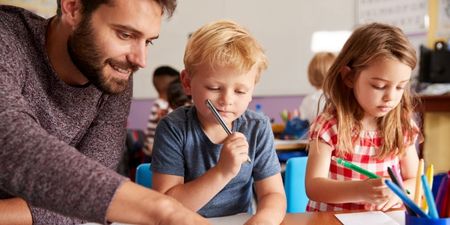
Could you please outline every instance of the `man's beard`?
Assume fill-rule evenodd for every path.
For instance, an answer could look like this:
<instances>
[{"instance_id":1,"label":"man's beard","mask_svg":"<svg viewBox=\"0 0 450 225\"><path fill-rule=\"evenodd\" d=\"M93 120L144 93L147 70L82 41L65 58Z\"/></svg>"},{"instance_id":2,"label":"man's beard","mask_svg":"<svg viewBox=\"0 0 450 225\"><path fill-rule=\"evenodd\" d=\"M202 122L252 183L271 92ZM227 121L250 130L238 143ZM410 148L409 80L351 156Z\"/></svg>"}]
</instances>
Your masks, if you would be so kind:
<instances>
[{"instance_id":1,"label":"man's beard","mask_svg":"<svg viewBox=\"0 0 450 225\"><path fill-rule=\"evenodd\" d=\"M100 90L109 94L118 94L122 92L126 89L133 74L139 67L128 62L129 61L124 62L110 58L103 61L102 58L102 51L97 48L95 36L91 25L89 16L85 16L69 38L67 45L68 52L71 59L74 64L85 77ZM123 69L127 70L131 69L132 72L127 80L117 78L107 74L104 74L102 70L107 65L114 69L111 65Z\"/></svg>"}]
</instances>

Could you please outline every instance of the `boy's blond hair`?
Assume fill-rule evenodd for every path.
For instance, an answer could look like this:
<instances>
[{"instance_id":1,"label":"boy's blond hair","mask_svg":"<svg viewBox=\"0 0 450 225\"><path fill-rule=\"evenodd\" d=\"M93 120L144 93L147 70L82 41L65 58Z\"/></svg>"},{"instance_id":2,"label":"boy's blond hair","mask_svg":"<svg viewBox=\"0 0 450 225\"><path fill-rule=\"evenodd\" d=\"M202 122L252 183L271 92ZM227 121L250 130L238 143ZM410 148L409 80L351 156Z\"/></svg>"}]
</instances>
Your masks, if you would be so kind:
<instances>
[{"instance_id":1,"label":"boy's blond hair","mask_svg":"<svg viewBox=\"0 0 450 225\"><path fill-rule=\"evenodd\" d=\"M334 61L336 57L336 55L330 52L317 52L313 57L310 62L308 66L308 79L311 84L312 85L317 89L322 89L323 82L326 76L329 69Z\"/></svg>"},{"instance_id":2,"label":"boy's blond hair","mask_svg":"<svg viewBox=\"0 0 450 225\"><path fill-rule=\"evenodd\" d=\"M358 103L351 88L344 82L348 80L354 81L359 74L378 58L385 58L395 60L408 66L412 69L415 68L417 61L415 49L408 40L405 34L397 27L385 24L376 23L372 23L358 27L349 38L343 47L329 71L324 81L323 88L327 101L324 108L324 111L335 114L338 121L338 149L340 154L353 152L353 143L358 139L358 135L361 130L361 125L360 121L363 117L364 111ZM378 128L380 129L383 142L377 154L381 158L391 155L403 154L408 146L414 143L413 137L421 131L413 128L412 122L413 104L412 94L409 85L404 90L400 103L385 116L378 118ZM341 73L344 67L350 68L351 72L345 73Z\"/></svg>"},{"instance_id":3,"label":"boy's blond hair","mask_svg":"<svg viewBox=\"0 0 450 225\"><path fill-rule=\"evenodd\" d=\"M257 83L261 74L267 67L267 59L261 46L250 34L247 30L235 22L227 20L219 20L203 26L193 33L188 42L185 50L184 61L186 71L193 76L197 71L197 66L206 64L213 68L216 66L230 66L241 73L250 71L255 65L258 73L256 79Z\"/></svg>"}]
</instances>

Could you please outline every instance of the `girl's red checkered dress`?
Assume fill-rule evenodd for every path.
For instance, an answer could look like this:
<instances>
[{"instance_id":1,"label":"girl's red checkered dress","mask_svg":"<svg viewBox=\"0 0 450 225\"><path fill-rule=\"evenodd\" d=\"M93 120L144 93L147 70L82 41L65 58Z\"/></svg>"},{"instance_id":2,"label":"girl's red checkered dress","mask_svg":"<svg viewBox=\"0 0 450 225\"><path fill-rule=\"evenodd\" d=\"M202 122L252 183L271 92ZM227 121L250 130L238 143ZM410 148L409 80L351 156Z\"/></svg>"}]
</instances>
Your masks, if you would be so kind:
<instances>
[{"instance_id":1,"label":"girl's red checkered dress","mask_svg":"<svg viewBox=\"0 0 450 225\"><path fill-rule=\"evenodd\" d=\"M380 176L388 177L387 168L389 166L399 168L399 158L396 156L387 157L383 159L378 159L375 157L377 148L381 146L382 140L379 132L375 131L362 131L359 135L359 139L354 144L354 153L343 156L338 156L336 151L337 141L337 120L335 116L328 113L323 113L318 116L314 122L315 125L311 127L316 129L310 131L309 138L310 141L317 137L322 141L328 144L333 148L332 155L338 157L345 159L347 161L359 166ZM331 161L328 178L339 181L358 180L364 180L368 178L366 176L337 164L333 159ZM317 202L310 200L307 206L307 211L330 211L353 210L360 210L364 209L364 205L360 203L350 203L336 204Z\"/></svg>"}]
</instances>

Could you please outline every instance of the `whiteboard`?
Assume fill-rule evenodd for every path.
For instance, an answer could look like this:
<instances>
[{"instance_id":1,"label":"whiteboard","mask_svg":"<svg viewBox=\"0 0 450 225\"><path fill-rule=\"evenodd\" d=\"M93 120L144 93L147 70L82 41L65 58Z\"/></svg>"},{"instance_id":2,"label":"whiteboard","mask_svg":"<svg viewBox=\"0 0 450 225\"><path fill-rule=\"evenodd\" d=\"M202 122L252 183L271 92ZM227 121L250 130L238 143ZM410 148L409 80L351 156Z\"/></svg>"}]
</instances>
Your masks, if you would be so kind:
<instances>
[{"instance_id":1,"label":"whiteboard","mask_svg":"<svg viewBox=\"0 0 450 225\"><path fill-rule=\"evenodd\" d=\"M137 99L155 98L157 94L152 84L151 79L153 70L160 65L170 65L180 70L184 68L183 61L184 50L188 36L202 25L218 19L231 19L246 27L261 44L265 48L269 61L269 68L263 74L255 90L255 96L269 96L300 95L312 92L313 88L308 82L306 73L308 64L313 54L310 49L312 32L323 30L333 31L342 30L352 30L355 23L355 0L281 0L277 1L261 0L183 0L178 2L178 6L173 17L168 20L164 20L161 28L160 37L148 50L147 67L137 72L134 76L134 88L133 97Z\"/></svg>"}]
</instances>

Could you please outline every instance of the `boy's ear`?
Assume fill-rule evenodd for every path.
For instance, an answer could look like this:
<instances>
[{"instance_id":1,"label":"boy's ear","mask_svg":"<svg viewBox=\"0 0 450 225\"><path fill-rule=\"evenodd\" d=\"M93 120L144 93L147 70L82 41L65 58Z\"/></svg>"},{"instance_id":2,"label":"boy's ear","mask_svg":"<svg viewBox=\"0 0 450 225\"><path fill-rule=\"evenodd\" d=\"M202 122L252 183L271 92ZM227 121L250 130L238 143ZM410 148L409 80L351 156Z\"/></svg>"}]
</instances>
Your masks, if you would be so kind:
<instances>
[{"instance_id":1,"label":"boy's ear","mask_svg":"<svg viewBox=\"0 0 450 225\"><path fill-rule=\"evenodd\" d=\"M187 95L191 95L191 76L186 69L183 69L180 74L180 79L183 87L186 94Z\"/></svg>"},{"instance_id":2,"label":"boy's ear","mask_svg":"<svg viewBox=\"0 0 450 225\"><path fill-rule=\"evenodd\" d=\"M352 72L351 68L347 66L345 66L341 68L340 72L343 82L344 80L345 85L349 87L349 88L353 88L354 82L354 78L355 77L351 76Z\"/></svg>"},{"instance_id":3,"label":"boy's ear","mask_svg":"<svg viewBox=\"0 0 450 225\"><path fill-rule=\"evenodd\" d=\"M81 14L82 6L80 0L61 0L61 20L70 25L72 29L76 29L75 28L81 20L82 18L82 12Z\"/></svg>"}]
</instances>

